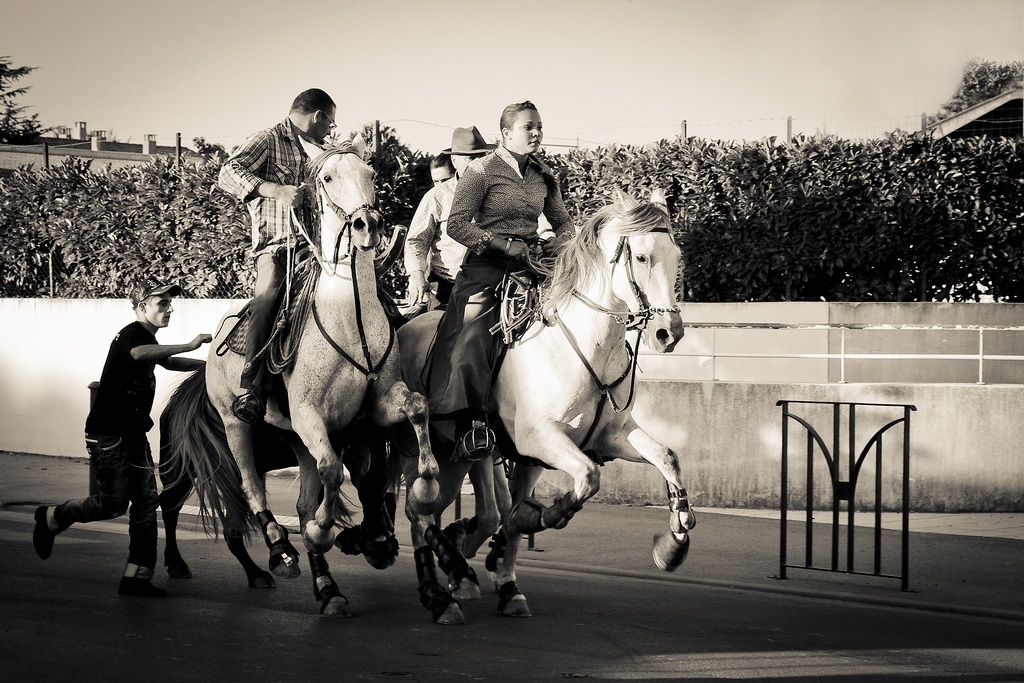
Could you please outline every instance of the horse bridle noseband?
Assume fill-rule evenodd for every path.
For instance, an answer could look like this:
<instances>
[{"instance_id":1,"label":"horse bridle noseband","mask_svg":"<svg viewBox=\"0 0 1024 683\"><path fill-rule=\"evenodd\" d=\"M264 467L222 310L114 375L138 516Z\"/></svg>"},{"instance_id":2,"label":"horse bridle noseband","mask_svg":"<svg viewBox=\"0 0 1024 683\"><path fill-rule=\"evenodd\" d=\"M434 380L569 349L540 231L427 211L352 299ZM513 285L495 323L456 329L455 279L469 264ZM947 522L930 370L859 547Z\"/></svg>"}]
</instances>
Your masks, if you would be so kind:
<instances>
[{"instance_id":1,"label":"horse bridle noseband","mask_svg":"<svg viewBox=\"0 0 1024 683\"><path fill-rule=\"evenodd\" d=\"M325 206L342 222L342 229L338 231L338 235L335 241L331 256L332 260L328 262L324 257L318 240L314 240L301 220L297 217L292 208L292 218L299 227L300 232L306 239L311 251L324 270L333 276L337 273L337 267L340 261L351 257L353 252L351 235L356 216L362 212L368 217L378 222L384 220L381 212L371 203L367 202L348 212L334 201L324 187L323 181L317 176L316 183L318 191L317 196L320 213L324 214ZM342 241L346 236L349 242L349 252L344 255L339 254ZM358 154L354 151L345 151L337 154Z\"/></svg>"},{"instance_id":2,"label":"horse bridle noseband","mask_svg":"<svg viewBox=\"0 0 1024 683\"><path fill-rule=\"evenodd\" d=\"M652 307L646 294L636 281L632 263L632 254L628 237L623 235L619 239L615 250L609 263L616 264L625 254L625 265L627 272L628 281L640 307L636 312L631 310L617 311L606 308L574 289L571 294L590 308L609 315L618 323L631 330L638 329L642 331L654 316L680 312L679 307L665 308ZM672 234L668 227L651 229L648 233L659 233Z\"/></svg>"}]
</instances>

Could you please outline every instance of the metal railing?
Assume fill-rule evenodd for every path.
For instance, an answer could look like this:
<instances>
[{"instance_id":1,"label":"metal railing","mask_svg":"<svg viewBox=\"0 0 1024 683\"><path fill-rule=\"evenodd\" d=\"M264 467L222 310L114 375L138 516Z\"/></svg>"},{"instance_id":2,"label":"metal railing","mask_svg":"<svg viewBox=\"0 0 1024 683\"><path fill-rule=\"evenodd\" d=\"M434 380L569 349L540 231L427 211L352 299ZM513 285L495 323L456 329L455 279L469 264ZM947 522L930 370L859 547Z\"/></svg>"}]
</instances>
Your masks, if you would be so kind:
<instances>
[{"instance_id":1,"label":"metal railing","mask_svg":"<svg viewBox=\"0 0 1024 683\"><path fill-rule=\"evenodd\" d=\"M909 590L909 508L910 486L910 415L917 407L907 404L866 403L780 400L776 403L782 410L780 561L778 578L787 579L787 567L900 579L903 592ZM890 429L902 425L900 496L901 528L900 537L900 572L896 574L884 573L882 564L883 438ZM789 446L788 429L790 420L802 426L806 434L805 510L804 541L804 564L789 564L787 551L789 496ZM867 456L874 451L873 524L872 572L858 570L855 565L855 521L857 484ZM832 511L830 560L827 566L816 564L814 554L814 465L816 451L823 457L829 474ZM902 416L878 428L861 449L857 439L857 407L898 409ZM832 443L827 442L809 420L792 412L790 405L822 405L831 407ZM840 564L841 505L846 502L846 563ZM842 454L843 441L841 411L845 407L848 413L846 428L847 463L844 469Z\"/></svg>"},{"instance_id":2,"label":"metal railing","mask_svg":"<svg viewBox=\"0 0 1024 683\"><path fill-rule=\"evenodd\" d=\"M815 359L839 361L839 384L847 381L847 361L858 360L924 360L977 361L977 384L984 384L985 361L1024 361L1024 355L1008 354L990 354L985 352L985 333L996 331L1024 332L1024 326L992 325L917 325L790 323L755 323L700 322L683 324L686 329L752 329L775 330L794 329L836 331L840 332L839 351L835 353L731 352L717 352L715 335L711 334L711 349L706 352L678 349L672 355L697 358L711 358L712 379L718 379L714 361L721 358L772 359ZM977 353L847 353L847 330L912 331L977 331Z\"/></svg>"}]
</instances>

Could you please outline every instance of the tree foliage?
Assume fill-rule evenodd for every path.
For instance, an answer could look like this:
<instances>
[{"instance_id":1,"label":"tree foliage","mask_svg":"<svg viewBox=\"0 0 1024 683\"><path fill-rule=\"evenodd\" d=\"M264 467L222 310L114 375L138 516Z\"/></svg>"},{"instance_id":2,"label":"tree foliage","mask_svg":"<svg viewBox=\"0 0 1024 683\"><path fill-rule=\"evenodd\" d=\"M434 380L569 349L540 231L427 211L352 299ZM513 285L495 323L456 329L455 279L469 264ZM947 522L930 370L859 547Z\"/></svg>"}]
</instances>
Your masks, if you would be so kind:
<instances>
[{"instance_id":1,"label":"tree foliage","mask_svg":"<svg viewBox=\"0 0 1024 683\"><path fill-rule=\"evenodd\" d=\"M940 113L930 118L932 122L947 118L1008 91L1024 86L1024 61L1001 63L977 59L973 59L968 62L963 71L962 79L956 91L948 101L942 105Z\"/></svg>"},{"instance_id":2,"label":"tree foliage","mask_svg":"<svg viewBox=\"0 0 1024 683\"><path fill-rule=\"evenodd\" d=\"M833 137L798 138L791 145L771 139L743 143L669 139L647 147L615 146L546 157L560 176L567 208L578 224L609 202L617 188L645 198L654 185L666 190L684 262L684 299L700 301L974 301L985 293L1000 301L1024 301L1024 142L1020 139L934 139L921 134L895 133L883 139L854 142ZM209 161L177 167L165 158L145 166L94 172L87 161L73 158L50 170L23 170L0 182L0 295L36 297L50 293L48 265L53 262L56 296L123 296L124 284L143 274L179 281L193 296L242 297L250 295L249 229L244 207L216 188L217 163ZM425 158L412 153L385 129L375 163L378 206L388 226L405 222L430 183ZM384 277L384 286L401 296L405 274L396 269Z\"/></svg>"},{"instance_id":3,"label":"tree foliage","mask_svg":"<svg viewBox=\"0 0 1024 683\"><path fill-rule=\"evenodd\" d=\"M29 87L13 87L16 82L33 72L37 67L14 66L11 56L0 56L0 143L9 144L27 144L32 142L45 131L38 122L38 114L27 115L28 106L17 105L16 100L30 89Z\"/></svg>"}]
</instances>

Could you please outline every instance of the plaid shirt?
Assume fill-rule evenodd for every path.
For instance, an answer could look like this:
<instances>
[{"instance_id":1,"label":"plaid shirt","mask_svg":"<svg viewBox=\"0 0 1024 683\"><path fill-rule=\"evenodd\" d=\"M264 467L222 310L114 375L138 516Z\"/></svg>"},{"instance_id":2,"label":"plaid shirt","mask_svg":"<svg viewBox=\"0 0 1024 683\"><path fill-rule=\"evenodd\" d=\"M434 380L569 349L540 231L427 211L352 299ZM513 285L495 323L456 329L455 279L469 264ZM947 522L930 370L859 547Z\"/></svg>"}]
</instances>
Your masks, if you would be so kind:
<instances>
[{"instance_id":1,"label":"plaid shirt","mask_svg":"<svg viewBox=\"0 0 1024 683\"><path fill-rule=\"evenodd\" d=\"M257 189L262 182L299 186L305 181L307 173L307 156L296 136L289 119L256 134L231 155L220 170L218 184L223 190L245 202L251 219L253 257L273 251L286 244L289 235L299 235L289 206L275 200L258 196ZM312 207L307 194L307 205L302 211L309 211ZM301 218L303 212L297 212Z\"/></svg>"},{"instance_id":2,"label":"plaid shirt","mask_svg":"<svg viewBox=\"0 0 1024 683\"><path fill-rule=\"evenodd\" d=\"M547 218L556 234L564 230L572 231L572 221L565 207L553 173L531 154L524 174L520 174L517 161L504 146L499 146L493 153L471 162L458 182L448 221L449 235L479 255L486 250L491 237L509 237L532 241L537 239L538 217L542 214Z\"/></svg>"}]
</instances>

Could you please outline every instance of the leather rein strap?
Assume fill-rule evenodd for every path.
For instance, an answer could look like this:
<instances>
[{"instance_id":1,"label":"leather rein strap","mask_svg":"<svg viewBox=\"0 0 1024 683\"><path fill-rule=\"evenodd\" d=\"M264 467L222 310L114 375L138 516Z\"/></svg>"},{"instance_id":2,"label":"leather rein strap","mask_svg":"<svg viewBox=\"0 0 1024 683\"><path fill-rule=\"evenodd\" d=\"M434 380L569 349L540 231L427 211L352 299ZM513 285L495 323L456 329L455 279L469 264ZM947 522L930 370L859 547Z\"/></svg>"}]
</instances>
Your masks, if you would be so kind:
<instances>
[{"instance_id":1,"label":"leather rein strap","mask_svg":"<svg viewBox=\"0 0 1024 683\"><path fill-rule=\"evenodd\" d=\"M374 365L369 349L361 313L361 306L356 269L355 258L351 258L351 265L357 329L365 364L362 364L345 351L327 332L320 318L315 301L312 305L313 319L322 335L341 356L365 375L371 383L375 381L394 347L395 339L395 331L393 325L388 324L389 334L389 340L387 348L379 361Z\"/></svg>"},{"instance_id":2,"label":"leather rein strap","mask_svg":"<svg viewBox=\"0 0 1024 683\"><path fill-rule=\"evenodd\" d=\"M636 372L641 334L649 321L658 313L679 312L678 306L672 309L660 309L651 307L648 298L636 281L632 266L631 251L627 236L621 236L610 263L616 264L624 254L629 284L640 306L638 311L614 311L598 304L578 291L574 289L572 295L590 308L610 316L628 330L636 330L638 334L633 348L626 341L625 346L629 361L624 373L610 383L603 383L582 352L575 337L556 313L555 321L566 337L574 351L588 372L597 388L605 397L615 413L619 413L630 408L635 396ZM595 416L587 433L580 445L582 451L593 435L603 413L605 401L599 401ZM616 401L612 391L630 377L629 393L625 404L619 405ZM669 228L656 228L648 232L670 233Z\"/></svg>"}]
</instances>

